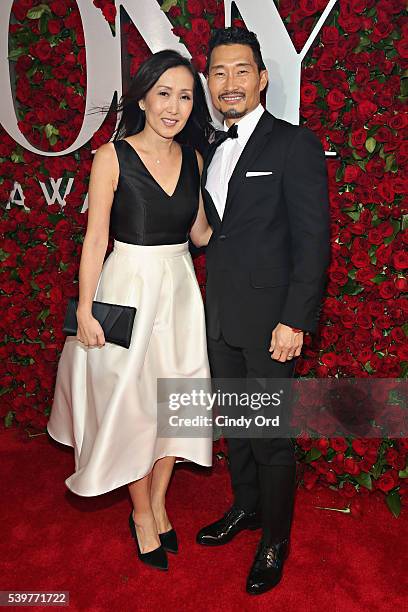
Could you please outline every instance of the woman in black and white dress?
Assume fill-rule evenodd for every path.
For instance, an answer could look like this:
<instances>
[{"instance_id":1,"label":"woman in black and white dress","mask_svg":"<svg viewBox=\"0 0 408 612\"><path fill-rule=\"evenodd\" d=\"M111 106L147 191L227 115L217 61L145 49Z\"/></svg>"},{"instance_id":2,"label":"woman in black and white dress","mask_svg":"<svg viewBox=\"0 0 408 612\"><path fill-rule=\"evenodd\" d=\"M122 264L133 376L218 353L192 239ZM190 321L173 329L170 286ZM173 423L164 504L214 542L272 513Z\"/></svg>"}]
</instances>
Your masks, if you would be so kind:
<instances>
[{"instance_id":1,"label":"woman in black and white dress","mask_svg":"<svg viewBox=\"0 0 408 612\"><path fill-rule=\"evenodd\" d=\"M176 52L168 50L156 53L143 63L122 100L122 115L114 140L101 146L96 152L90 175L88 221L79 270L78 334L66 338L59 363L52 410L47 429L52 438L75 449L75 471L65 482L70 490L81 496L95 496L127 484L134 505L128 523L137 543L139 559L162 570L168 568L166 551L177 552L177 536L166 513L165 496L176 457L208 467L212 462L212 442L210 438L157 437L156 378L209 378L203 302L188 248L188 236L196 246L206 245L212 233L204 213L200 190L201 156L194 147L194 138L203 139L210 133L210 117L199 77L189 61ZM129 349L105 342L102 328L91 312L92 299L136 307L137 311ZM114 248L103 264L110 233L114 237Z\"/></svg>"}]
</instances>

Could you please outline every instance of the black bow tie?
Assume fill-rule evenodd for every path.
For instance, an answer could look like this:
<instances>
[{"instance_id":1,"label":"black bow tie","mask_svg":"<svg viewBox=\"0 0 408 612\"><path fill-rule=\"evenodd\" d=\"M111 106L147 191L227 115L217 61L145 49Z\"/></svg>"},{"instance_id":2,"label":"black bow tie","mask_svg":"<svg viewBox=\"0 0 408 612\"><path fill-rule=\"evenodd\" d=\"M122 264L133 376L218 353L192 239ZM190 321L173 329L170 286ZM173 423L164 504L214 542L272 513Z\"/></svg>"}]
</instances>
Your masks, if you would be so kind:
<instances>
[{"instance_id":1,"label":"black bow tie","mask_svg":"<svg viewBox=\"0 0 408 612\"><path fill-rule=\"evenodd\" d=\"M227 139L230 138L237 138L238 136L238 127L236 123L235 123L226 131L220 130L216 130L215 134L214 143L217 147L218 146Z\"/></svg>"}]
</instances>

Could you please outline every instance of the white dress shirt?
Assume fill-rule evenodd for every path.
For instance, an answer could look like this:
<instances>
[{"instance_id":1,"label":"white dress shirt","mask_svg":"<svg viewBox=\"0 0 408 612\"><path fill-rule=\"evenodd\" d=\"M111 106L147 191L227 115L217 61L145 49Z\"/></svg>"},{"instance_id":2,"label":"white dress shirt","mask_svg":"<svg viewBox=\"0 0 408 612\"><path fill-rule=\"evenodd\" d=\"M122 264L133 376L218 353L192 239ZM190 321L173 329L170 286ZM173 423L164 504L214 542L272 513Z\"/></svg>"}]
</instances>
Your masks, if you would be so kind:
<instances>
[{"instance_id":1,"label":"white dress shirt","mask_svg":"<svg viewBox=\"0 0 408 612\"><path fill-rule=\"evenodd\" d=\"M263 105L259 104L256 108L243 117L237 122L238 134L238 138L228 138L222 144L218 146L209 166L207 174L206 188L211 196L220 217L222 219L225 207L228 190L228 184L237 162L241 154L264 111ZM224 121L224 129L227 131L228 127Z\"/></svg>"}]
</instances>

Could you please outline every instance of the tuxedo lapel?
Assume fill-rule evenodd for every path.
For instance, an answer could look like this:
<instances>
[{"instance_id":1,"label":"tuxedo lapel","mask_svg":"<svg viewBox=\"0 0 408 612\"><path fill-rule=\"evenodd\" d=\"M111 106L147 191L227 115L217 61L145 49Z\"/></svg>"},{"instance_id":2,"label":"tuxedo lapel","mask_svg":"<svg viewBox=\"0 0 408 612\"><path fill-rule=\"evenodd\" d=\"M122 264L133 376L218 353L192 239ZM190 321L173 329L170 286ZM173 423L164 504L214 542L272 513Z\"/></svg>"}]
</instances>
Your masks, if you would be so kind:
<instances>
[{"instance_id":1,"label":"tuxedo lapel","mask_svg":"<svg viewBox=\"0 0 408 612\"><path fill-rule=\"evenodd\" d=\"M233 199L240 185L245 178L246 171L249 165L255 161L257 157L261 154L267 139L274 125L274 116L267 111L265 111L260 118L258 123L250 137L239 158L229 181L227 197L225 208L223 216L223 222L228 213ZM238 124L238 132L239 130L239 122Z\"/></svg>"}]
</instances>

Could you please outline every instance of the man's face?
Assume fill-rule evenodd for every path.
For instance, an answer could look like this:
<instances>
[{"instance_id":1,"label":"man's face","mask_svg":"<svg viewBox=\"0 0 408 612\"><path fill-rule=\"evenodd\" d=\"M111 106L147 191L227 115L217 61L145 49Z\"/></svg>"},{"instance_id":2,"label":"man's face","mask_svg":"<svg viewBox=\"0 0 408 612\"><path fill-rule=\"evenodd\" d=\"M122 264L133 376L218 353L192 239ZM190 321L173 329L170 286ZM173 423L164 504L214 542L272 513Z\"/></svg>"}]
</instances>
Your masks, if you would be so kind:
<instances>
[{"instance_id":1,"label":"man's face","mask_svg":"<svg viewBox=\"0 0 408 612\"><path fill-rule=\"evenodd\" d=\"M259 73L258 67L255 61L251 47L243 44L219 45L212 51L209 69L208 84L214 106L224 115L227 125L231 125L257 107L260 101L260 93L266 86L268 78L267 70L263 70Z\"/></svg>"}]
</instances>

